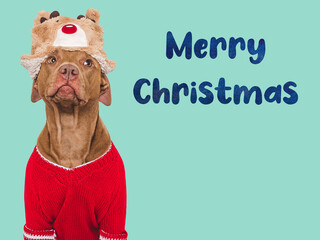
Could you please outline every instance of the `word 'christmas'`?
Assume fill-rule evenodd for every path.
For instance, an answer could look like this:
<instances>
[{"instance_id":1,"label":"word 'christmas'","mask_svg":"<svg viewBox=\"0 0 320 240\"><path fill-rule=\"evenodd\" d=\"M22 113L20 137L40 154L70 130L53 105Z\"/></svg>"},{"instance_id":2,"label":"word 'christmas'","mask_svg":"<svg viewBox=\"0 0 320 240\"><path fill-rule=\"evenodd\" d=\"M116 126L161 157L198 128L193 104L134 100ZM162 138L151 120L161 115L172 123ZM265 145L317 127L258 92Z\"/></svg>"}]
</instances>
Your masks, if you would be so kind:
<instances>
[{"instance_id":1,"label":"word 'christmas'","mask_svg":"<svg viewBox=\"0 0 320 240\"><path fill-rule=\"evenodd\" d=\"M254 86L249 89L245 86L234 85L232 92L232 87L226 85L224 78L220 78L217 86L214 88L212 83L207 81L202 82L197 86L197 82L191 82L191 87L186 83L173 83L172 88L160 88L159 79L155 78L153 81L152 86L148 79L142 78L137 81L134 86L133 93L136 101L142 104L148 103L152 100L156 104L162 101L165 103L170 103L170 100L174 104L179 104L181 96L189 97L190 102L194 105L198 101L204 105L211 104L215 98L214 90L216 90L216 96L219 102L223 104L229 104L233 99L234 104L239 104L242 98L245 104L248 104L253 97L251 95L255 95L254 100L257 105L260 105L263 101L264 98L266 102L273 103L271 102L281 103L282 99L287 104L295 104L298 100L298 95L294 89L297 85L293 82L286 82L283 86L279 85L269 87L263 92L260 87ZM283 91L287 95L283 96Z\"/></svg>"}]
</instances>

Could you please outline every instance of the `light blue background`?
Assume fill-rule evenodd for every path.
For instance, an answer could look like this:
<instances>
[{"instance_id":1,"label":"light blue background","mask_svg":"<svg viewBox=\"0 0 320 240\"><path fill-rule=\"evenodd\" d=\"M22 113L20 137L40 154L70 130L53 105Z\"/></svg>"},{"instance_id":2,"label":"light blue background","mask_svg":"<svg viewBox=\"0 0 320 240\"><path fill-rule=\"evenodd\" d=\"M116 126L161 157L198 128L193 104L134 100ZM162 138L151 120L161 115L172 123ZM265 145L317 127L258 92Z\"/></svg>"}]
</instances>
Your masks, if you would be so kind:
<instances>
[{"instance_id":1,"label":"light blue background","mask_svg":"<svg viewBox=\"0 0 320 240\"><path fill-rule=\"evenodd\" d=\"M197 239L238 240L320 240L319 149L320 120L319 107L319 4L315 1L157 1L57 1L2 2L1 21L1 121L1 158L0 239L22 239L22 231L25 220L23 198L25 166L45 122L44 102L31 103L30 98L32 82L27 71L20 64L20 55L30 53L31 45L30 31L38 11L42 10L51 11L58 10L62 16L76 17L85 13L87 8L97 8L101 13L101 24L105 30L105 48L109 58L117 62L117 68L109 76L112 90L113 102L111 107L100 106L100 114L123 159L126 169L128 198L126 227L130 240ZM258 106L252 101L249 105L220 104L217 100L206 106L199 103L192 105L186 97L177 105L163 103L142 105L133 98L133 84L142 77L152 80L159 77L161 86L171 88L173 82L183 83L210 81L216 87L219 77L225 77L227 85L259 86L263 89L290 81L296 82L299 101L294 105L267 103ZM171 31L180 43L188 31L192 32L194 39L217 37L242 37L246 40L264 38L266 42L266 56L260 64L254 65L249 62L249 54L245 51L237 53L237 57L231 61L225 52L218 52L218 58L191 59L175 58L169 61L165 56L166 31Z\"/></svg>"}]
</instances>

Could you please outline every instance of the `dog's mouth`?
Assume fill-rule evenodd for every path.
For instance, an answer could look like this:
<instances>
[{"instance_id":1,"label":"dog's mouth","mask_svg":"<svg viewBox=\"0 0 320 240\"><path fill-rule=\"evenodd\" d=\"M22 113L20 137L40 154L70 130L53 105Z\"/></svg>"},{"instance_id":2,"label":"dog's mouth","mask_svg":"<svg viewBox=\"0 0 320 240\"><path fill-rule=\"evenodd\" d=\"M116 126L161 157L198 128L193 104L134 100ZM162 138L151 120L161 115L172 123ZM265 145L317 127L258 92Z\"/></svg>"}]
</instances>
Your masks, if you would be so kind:
<instances>
[{"instance_id":1,"label":"dog's mouth","mask_svg":"<svg viewBox=\"0 0 320 240\"><path fill-rule=\"evenodd\" d=\"M48 96L46 97L50 100L54 100L56 102L65 101L69 101L73 102L77 104L83 105L87 102L79 97L73 87L67 84L64 85L59 87L54 94Z\"/></svg>"},{"instance_id":2,"label":"dog's mouth","mask_svg":"<svg viewBox=\"0 0 320 240\"><path fill-rule=\"evenodd\" d=\"M74 89L70 86L69 85L65 85L58 88L58 89L56 93L58 95L63 98L73 98L75 97L75 93Z\"/></svg>"}]
</instances>

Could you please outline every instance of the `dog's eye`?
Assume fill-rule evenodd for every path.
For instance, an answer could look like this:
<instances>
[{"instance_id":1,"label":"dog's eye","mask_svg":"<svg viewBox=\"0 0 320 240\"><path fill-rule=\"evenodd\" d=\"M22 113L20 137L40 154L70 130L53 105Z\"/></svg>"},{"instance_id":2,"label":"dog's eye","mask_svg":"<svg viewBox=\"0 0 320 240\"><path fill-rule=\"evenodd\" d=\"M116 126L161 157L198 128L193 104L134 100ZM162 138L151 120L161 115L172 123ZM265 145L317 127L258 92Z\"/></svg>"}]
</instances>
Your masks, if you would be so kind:
<instances>
[{"instance_id":1,"label":"dog's eye","mask_svg":"<svg viewBox=\"0 0 320 240\"><path fill-rule=\"evenodd\" d=\"M91 59L87 59L83 64L86 66L92 67L91 66L93 65L93 61Z\"/></svg>"},{"instance_id":2,"label":"dog's eye","mask_svg":"<svg viewBox=\"0 0 320 240\"><path fill-rule=\"evenodd\" d=\"M50 57L47 62L50 63L48 64L55 63L57 61L55 57Z\"/></svg>"}]
</instances>

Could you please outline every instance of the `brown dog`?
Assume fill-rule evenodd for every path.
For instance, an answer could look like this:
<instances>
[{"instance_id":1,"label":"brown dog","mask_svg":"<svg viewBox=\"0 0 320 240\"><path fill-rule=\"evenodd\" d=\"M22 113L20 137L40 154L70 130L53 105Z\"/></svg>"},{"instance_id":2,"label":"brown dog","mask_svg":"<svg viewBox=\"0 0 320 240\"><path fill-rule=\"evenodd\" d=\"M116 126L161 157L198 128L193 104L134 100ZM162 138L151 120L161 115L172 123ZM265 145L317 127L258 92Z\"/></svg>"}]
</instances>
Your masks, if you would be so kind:
<instances>
[{"instance_id":1,"label":"brown dog","mask_svg":"<svg viewBox=\"0 0 320 240\"><path fill-rule=\"evenodd\" d=\"M79 15L77 19L66 17L61 17L57 11L50 13L43 11L39 12L34 22L32 33L33 42L30 55L22 55L21 60L22 65L27 68L33 81L31 99L34 103L41 99L45 102L46 116L46 123L38 138L37 143L27 165L25 185L25 198L26 224L24 228L24 240L108 240L112 239L127 240L127 233L125 229L126 209L126 184L124 166L121 158L111 140L108 132L99 115L99 101L108 106L111 102L111 91L109 81L106 75L114 69L116 65L114 61L107 59L103 46L103 28L99 25L100 13L94 9L88 9L86 15Z\"/></svg>"},{"instance_id":2,"label":"brown dog","mask_svg":"<svg viewBox=\"0 0 320 240\"><path fill-rule=\"evenodd\" d=\"M37 80L34 80L32 91L31 99L34 103L42 98L46 104L46 108L47 122L38 139L37 144L39 151L48 159L53 162L66 167L72 168L91 161L102 155L109 147L111 142L109 134L99 115L99 100L106 105L111 105L111 94L109 81L105 74L101 74L101 69L99 63L89 55L84 52L78 51L67 51L58 49L42 63L40 71Z\"/></svg>"}]
</instances>

